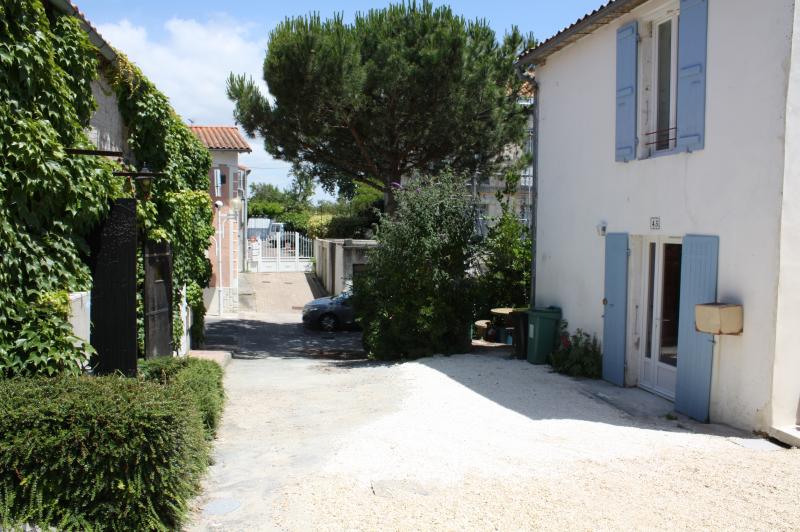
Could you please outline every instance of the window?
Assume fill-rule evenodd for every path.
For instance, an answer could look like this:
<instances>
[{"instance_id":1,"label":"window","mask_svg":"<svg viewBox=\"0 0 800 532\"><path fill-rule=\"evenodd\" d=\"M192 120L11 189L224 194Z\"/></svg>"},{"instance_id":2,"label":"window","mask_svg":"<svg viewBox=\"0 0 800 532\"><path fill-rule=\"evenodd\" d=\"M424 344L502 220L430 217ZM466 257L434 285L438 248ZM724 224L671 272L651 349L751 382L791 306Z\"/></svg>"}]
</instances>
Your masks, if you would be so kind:
<instances>
[{"instance_id":1,"label":"window","mask_svg":"<svg viewBox=\"0 0 800 532\"><path fill-rule=\"evenodd\" d=\"M647 158L660 153L693 152L705 148L706 83L708 32L708 0L663 0L653 3L653 9L641 14L641 18L626 22L617 29L616 58L616 92L615 161L621 162Z\"/></svg>"},{"instance_id":2,"label":"window","mask_svg":"<svg viewBox=\"0 0 800 532\"><path fill-rule=\"evenodd\" d=\"M672 2L652 13L641 23L639 59L639 134L640 142L637 150L638 158L646 158L661 152L667 152L674 149L677 135L677 81L679 24L678 5Z\"/></svg>"},{"instance_id":3,"label":"window","mask_svg":"<svg viewBox=\"0 0 800 532\"><path fill-rule=\"evenodd\" d=\"M213 173L214 173L214 187L216 197L222 197L222 188L223 180L222 173L220 169L216 168Z\"/></svg>"},{"instance_id":4,"label":"window","mask_svg":"<svg viewBox=\"0 0 800 532\"><path fill-rule=\"evenodd\" d=\"M672 149L674 140L674 108L675 86L674 51L676 43L673 20L671 19L658 24L656 34L657 43L655 47L656 53L655 65L656 71L655 110L656 122L655 139L650 141L655 143L655 149L658 151Z\"/></svg>"}]
</instances>

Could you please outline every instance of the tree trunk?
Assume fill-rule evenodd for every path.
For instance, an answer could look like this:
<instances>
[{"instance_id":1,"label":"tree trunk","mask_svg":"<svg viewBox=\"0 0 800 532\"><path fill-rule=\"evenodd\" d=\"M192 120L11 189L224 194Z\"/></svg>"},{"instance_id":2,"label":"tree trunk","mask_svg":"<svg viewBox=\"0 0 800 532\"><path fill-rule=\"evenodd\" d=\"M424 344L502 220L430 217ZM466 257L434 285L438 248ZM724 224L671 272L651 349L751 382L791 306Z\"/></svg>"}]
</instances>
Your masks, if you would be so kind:
<instances>
[{"instance_id":1,"label":"tree trunk","mask_svg":"<svg viewBox=\"0 0 800 532\"><path fill-rule=\"evenodd\" d=\"M395 195L394 190L391 184L387 184L384 189L384 211L388 216L393 217L395 213L397 207L397 203Z\"/></svg>"}]
</instances>

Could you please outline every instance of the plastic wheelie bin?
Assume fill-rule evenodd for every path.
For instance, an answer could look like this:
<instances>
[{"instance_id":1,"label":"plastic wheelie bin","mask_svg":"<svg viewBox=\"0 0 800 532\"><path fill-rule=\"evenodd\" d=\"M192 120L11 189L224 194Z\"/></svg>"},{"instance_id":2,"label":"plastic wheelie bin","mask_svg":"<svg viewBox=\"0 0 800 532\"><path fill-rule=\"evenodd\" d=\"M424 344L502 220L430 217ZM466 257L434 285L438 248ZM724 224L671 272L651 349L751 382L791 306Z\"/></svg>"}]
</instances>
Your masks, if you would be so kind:
<instances>
[{"instance_id":1,"label":"plastic wheelie bin","mask_svg":"<svg viewBox=\"0 0 800 532\"><path fill-rule=\"evenodd\" d=\"M549 307L545 308L534 308L529 311L527 338L527 360L533 364L545 364L549 355L553 352L556 344L559 325L562 316L561 309L554 307Z\"/></svg>"}]
</instances>

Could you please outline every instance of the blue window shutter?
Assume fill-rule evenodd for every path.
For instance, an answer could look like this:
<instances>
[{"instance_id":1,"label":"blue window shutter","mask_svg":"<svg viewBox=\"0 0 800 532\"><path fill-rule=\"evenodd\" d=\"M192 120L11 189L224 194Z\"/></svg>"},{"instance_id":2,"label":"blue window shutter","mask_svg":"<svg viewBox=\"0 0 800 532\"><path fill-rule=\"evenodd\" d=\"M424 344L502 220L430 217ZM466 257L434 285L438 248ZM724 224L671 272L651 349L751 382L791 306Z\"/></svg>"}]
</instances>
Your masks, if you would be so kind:
<instances>
[{"instance_id":1,"label":"blue window shutter","mask_svg":"<svg viewBox=\"0 0 800 532\"><path fill-rule=\"evenodd\" d=\"M706 236L688 235L683 239L679 315L678 356L675 410L701 422L709 421L709 409L714 335L697 332L695 324L695 305L716 302L719 240L717 236Z\"/></svg>"},{"instance_id":2,"label":"blue window shutter","mask_svg":"<svg viewBox=\"0 0 800 532\"><path fill-rule=\"evenodd\" d=\"M638 92L637 88L638 76L638 22L633 22L620 28L617 32L616 98L616 118L615 161L626 162L636 158L637 135L637 108Z\"/></svg>"},{"instance_id":3,"label":"blue window shutter","mask_svg":"<svg viewBox=\"0 0 800 532\"><path fill-rule=\"evenodd\" d=\"M606 236L605 278L604 321L602 368L603 379L620 386L624 385L626 342L627 298L628 264L628 233L611 233Z\"/></svg>"},{"instance_id":4,"label":"blue window shutter","mask_svg":"<svg viewBox=\"0 0 800 532\"><path fill-rule=\"evenodd\" d=\"M706 75L707 55L708 0L681 0L680 7L678 45L677 120L677 149L683 151L692 151L704 148L705 140Z\"/></svg>"}]
</instances>

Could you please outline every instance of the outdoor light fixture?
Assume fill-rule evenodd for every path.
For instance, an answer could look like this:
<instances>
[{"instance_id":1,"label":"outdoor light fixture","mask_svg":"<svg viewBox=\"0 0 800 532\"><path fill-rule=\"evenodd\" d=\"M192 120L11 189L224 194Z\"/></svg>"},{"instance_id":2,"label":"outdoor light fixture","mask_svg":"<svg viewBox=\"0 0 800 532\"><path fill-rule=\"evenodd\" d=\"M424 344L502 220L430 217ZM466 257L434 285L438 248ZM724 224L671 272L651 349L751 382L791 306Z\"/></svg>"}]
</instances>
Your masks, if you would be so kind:
<instances>
[{"instance_id":1,"label":"outdoor light fixture","mask_svg":"<svg viewBox=\"0 0 800 532\"><path fill-rule=\"evenodd\" d=\"M143 194L144 199L149 199L151 191L152 186L153 174L145 164L135 178L137 185L141 184L141 190Z\"/></svg>"},{"instance_id":2,"label":"outdoor light fixture","mask_svg":"<svg viewBox=\"0 0 800 532\"><path fill-rule=\"evenodd\" d=\"M238 214L241 211L242 207L242 202L241 198L237 196L232 199L230 203L232 208L234 212Z\"/></svg>"}]
</instances>

